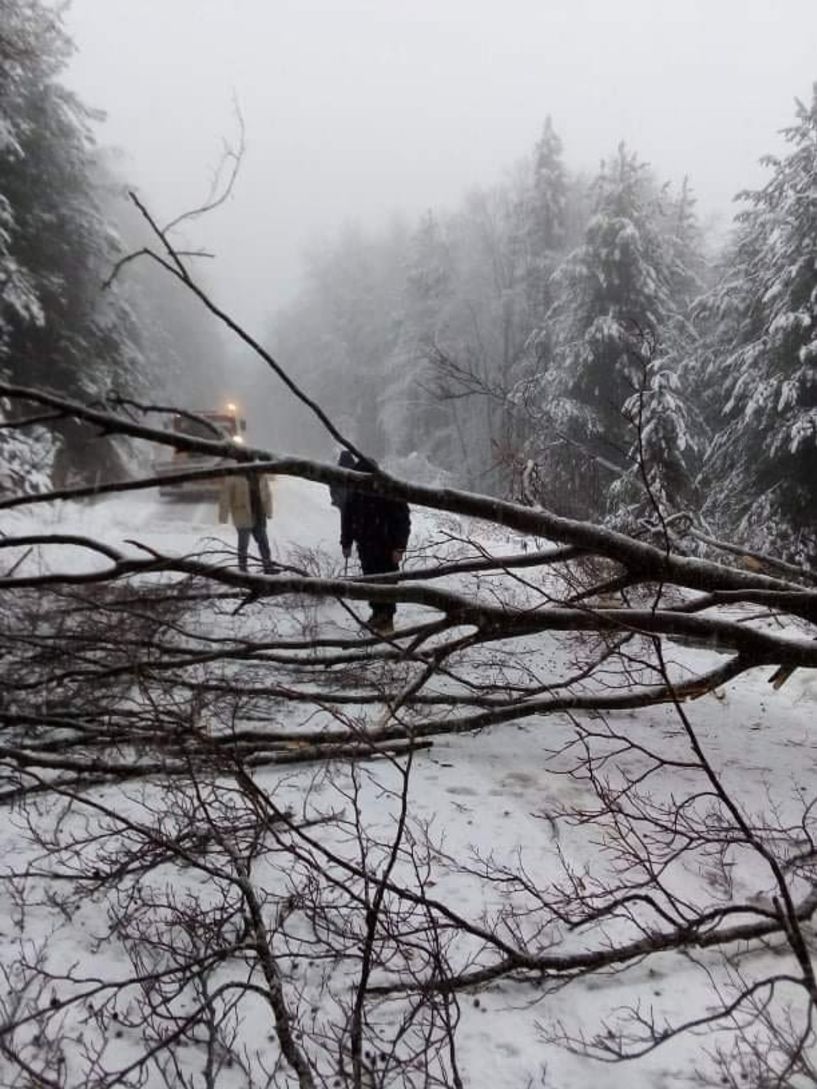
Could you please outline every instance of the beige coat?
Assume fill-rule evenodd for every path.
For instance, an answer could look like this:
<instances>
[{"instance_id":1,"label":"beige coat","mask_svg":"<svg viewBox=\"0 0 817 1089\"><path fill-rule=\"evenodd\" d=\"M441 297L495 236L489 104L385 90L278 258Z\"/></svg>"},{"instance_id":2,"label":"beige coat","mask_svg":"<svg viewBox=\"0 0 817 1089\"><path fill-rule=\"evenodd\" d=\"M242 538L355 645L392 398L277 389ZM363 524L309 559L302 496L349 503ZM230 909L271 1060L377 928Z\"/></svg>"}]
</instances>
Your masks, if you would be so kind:
<instances>
[{"instance_id":1,"label":"beige coat","mask_svg":"<svg viewBox=\"0 0 817 1089\"><path fill-rule=\"evenodd\" d=\"M250 529L253 524L249 487L246 477L237 475L224 478L219 497L219 523L225 523L230 516L237 529ZM259 487L263 511L266 518L272 517L273 509L272 493L269 478L265 475L259 475Z\"/></svg>"}]
</instances>

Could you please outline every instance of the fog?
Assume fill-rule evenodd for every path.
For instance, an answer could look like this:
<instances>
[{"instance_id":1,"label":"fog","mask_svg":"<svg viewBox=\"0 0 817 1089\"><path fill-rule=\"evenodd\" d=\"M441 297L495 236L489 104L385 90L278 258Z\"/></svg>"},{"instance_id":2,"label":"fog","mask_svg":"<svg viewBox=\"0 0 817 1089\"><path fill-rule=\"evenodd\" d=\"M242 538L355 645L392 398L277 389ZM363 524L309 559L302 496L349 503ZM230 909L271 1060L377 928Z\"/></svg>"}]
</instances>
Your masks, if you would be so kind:
<instances>
[{"instance_id":1,"label":"fog","mask_svg":"<svg viewBox=\"0 0 817 1089\"><path fill-rule=\"evenodd\" d=\"M726 225L735 192L763 181L758 158L777 147L774 133L792 120L794 96L807 97L816 74L817 6L813 0L508 0L491 3L480 0L353 0L74 0L66 23L77 47L68 80L88 104L106 111L108 119L97 129L100 143L120 149L120 174L137 185L159 217L169 217L202 201L225 140L236 138L233 98L239 102L246 126L247 151L231 201L196 226L193 236L217 255L207 273L220 301L257 332L298 287L305 246L348 221L377 227L398 211L412 217L428 208L451 208L470 187L491 185L532 148L546 114L551 114L571 168L592 170L623 139L666 180L691 175L703 217L719 216Z\"/></svg>"}]
</instances>

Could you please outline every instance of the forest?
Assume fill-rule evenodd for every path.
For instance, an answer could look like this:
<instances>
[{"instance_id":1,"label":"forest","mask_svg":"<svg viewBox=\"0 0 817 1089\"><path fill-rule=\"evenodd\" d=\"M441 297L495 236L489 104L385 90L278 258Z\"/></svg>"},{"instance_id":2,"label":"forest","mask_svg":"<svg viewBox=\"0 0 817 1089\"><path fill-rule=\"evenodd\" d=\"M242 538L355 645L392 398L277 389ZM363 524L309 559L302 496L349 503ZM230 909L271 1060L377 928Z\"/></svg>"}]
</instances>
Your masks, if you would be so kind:
<instances>
[{"instance_id":1,"label":"forest","mask_svg":"<svg viewBox=\"0 0 817 1089\"><path fill-rule=\"evenodd\" d=\"M489 191L474 191L454 214L427 213L412 229L402 224L377 237L353 228L341 232L334 246L313 254L303 295L274 322L270 343L308 387L321 388L369 451L405 467L494 494L524 496L557 513L598 520L641 534L654 515L641 473L667 516L687 516L708 533L808 564L814 562L815 452L814 332L815 278L814 186L817 97L797 105L782 159L767 159L768 182L760 191L738 193L734 226L726 238L709 238L696 216L693 182L662 183L632 149L619 145L593 178L571 175L550 117L528 160L518 165L509 183Z\"/></svg>"},{"instance_id":2,"label":"forest","mask_svg":"<svg viewBox=\"0 0 817 1089\"><path fill-rule=\"evenodd\" d=\"M175 1089L525 1087L719 1086L794 1089L817 1086L817 791L814 778L817 633L817 94L795 102L782 153L764 160L765 185L739 193L728 232L699 221L692 177L668 184L615 135L595 177L570 168L557 120L546 113L531 151L492 188L473 188L456 209L394 218L386 229L346 226L308 254L300 290L255 333L223 308L195 237L197 223L240 195L244 129L207 195L165 223L97 139L103 117L68 89L65 72L74 48L61 9L43 0L0 0L0 949L0 1087ZM340 536L338 494L410 507L411 529L394 566L367 574ZM272 556L242 558L211 496L260 474L268 481ZM200 413L244 389L248 415L268 405L274 449L216 428ZM159 493L159 484L203 489L193 501ZM371 620L384 607L397 615L385 631ZM160 480L156 451L173 462Z\"/></svg>"}]
</instances>

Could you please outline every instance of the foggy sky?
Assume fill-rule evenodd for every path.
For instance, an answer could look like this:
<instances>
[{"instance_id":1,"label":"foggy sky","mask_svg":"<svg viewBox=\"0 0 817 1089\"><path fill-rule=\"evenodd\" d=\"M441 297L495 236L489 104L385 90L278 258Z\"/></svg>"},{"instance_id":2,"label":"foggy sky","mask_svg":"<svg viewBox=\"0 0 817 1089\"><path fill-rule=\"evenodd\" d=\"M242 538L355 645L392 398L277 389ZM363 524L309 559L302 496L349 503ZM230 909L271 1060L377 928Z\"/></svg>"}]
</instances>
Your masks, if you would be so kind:
<instances>
[{"instance_id":1,"label":"foggy sky","mask_svg":"<svg viewBox=\"0 0 817 1089\"><path fill-rule=\"evenodd\" d=\"M353 219L365 227L381 225L397 210L413 217L427 208L453 209L469 187L491 185L533 146L548 112L564 142L567 167L593 171L623 138L664 180L691 174L702 214L732 215L731 199L740 188L763 184L758 157L781 146L774 133L793 119L794 97L808 98L817 75L817 0L135 0L74 0L66 24L79 49L67 79L88 104L108 111L98 139L123 150L120 170L166 219L203 198L223 140L236 134L231 101L237 96L246 123L247 153L232 201L190 232L191 239L216 251L218 260L206 269L219 299L255 331L262 333L270 315L297 288L305 245Z\"/></svg>"}]
</instances>

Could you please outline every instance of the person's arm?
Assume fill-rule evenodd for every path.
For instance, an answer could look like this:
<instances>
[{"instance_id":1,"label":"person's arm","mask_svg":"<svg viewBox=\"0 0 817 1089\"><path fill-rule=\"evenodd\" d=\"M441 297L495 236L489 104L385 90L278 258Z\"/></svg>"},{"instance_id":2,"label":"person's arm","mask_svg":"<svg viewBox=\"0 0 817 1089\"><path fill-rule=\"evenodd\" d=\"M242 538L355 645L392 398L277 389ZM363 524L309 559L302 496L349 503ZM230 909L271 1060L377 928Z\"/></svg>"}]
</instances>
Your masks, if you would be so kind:
<instances>
[{"instance_id":1,"label":"person's arm","mask_svg":"<svg viewBox=\"0 0 817 1089\"><path fill-rule=\"evenodd\" d=\"M391 517L390 533L392 544L393 561L398 564L402 561L403 555L409 539L411 526L409 506L404 502L397 500L393 505Z\"/></svg>"},{"instance_id":2,"label":"person's arm","mask_svg":"<svg viewBox=\"0 0 817 1089\"><path fill-rule=\"evenodd\" d=\"M341 522L340 544L344 556L348 558L356 534L355 517L357 504L356 499L356 493L352 492L346 494L345 501L340 508Z\"/></svg>"}]
</instances>

